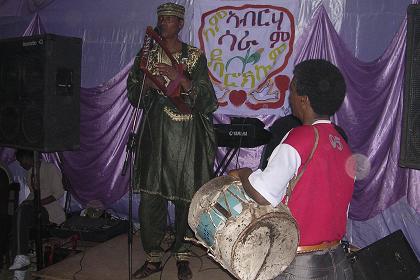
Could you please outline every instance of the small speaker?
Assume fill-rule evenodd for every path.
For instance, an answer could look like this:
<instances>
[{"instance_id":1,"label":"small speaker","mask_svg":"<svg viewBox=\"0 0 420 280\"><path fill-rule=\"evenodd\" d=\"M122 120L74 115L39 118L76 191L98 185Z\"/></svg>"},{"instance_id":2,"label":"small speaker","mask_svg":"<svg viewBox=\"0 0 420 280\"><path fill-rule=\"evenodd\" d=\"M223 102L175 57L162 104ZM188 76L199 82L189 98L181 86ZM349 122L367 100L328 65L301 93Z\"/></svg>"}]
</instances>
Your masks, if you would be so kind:
<instances>
[{"instance_id":1,"label":"small speaker","mask_svg":"<svg viewBox=\"0 0 420 280\"><path fill-rule=\"evenodd\" d=\"M400 154L399 164L403 167L416 169L420 169L420 4L410 4L407 10L407 23L406 46L405 84L404 87L403 112L403 121L402 126Z\"/></svg>"},{"instance_id":2,"label":"small speaker","mask_svg":"<svg viewBox=\"0 0 420 280\"><path fill-rule=\"evenodd\" d=\"M361 280L415 280L420 274L420 263L401 230L395 232L375 242L368 246L350 254L349 258L353 269L354 279Z\"/></svg>"},{"instance_id":3,"label":"small speaker","mask_svg":"<svg viewBox=\"0 0 420 280\"><path fill-rule=\"evenodd\" d=\"M82 40L78 38L68 37L50 34L36 36L4 39L0 41L0 145L46 152L73 150L80 148L79 132L80 128L80 89Z\"/></svg>"}]
</instances>

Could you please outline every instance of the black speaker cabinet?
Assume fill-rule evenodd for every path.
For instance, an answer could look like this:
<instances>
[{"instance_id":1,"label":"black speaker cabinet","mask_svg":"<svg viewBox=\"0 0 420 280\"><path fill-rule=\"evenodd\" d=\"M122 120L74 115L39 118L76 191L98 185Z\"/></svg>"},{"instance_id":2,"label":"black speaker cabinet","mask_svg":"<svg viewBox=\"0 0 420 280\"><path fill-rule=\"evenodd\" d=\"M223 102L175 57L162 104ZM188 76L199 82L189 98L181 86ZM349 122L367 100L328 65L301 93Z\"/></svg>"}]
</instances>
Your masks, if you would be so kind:
<instances>
[{"instance_id":1,"label":"black speaker cabinet","mask_svg":"<svg viewBox=\"0 0 420 280\"><path fill-rule=\"evenodd\" d=\"M80 148L80 90L82 39L48 34L35 36L5 39L0 40L0 146L5 146L28 149L45 152L49 152L69 150L74 150Z\"/></svg>"},{"instance_id":2,"label":"black speaker cabinet","mask_svg":"<svg viewBox=\"0 0 420 280\"><path fill-rule=\"evenodd\" d=\"M406 58L405 73L405 79L403 105L403 118L401 138L400 156L399 163L402 167L406 167L416 169L420 169L420 4L410 4L407 10Z\"/></svg>"},{"instance_id":3,"label":"black speaker cabinet","mask_svg":"<svg viewBox=\"0 0 420 280\"><path fill-rule=\"evenodd\" d=\"M375 242L368 246L350 254L349 258L353 268L354 278L356 280L415 280L420 274L420 263L401 230L395 232Z\"/></svg>"}]
</instances>

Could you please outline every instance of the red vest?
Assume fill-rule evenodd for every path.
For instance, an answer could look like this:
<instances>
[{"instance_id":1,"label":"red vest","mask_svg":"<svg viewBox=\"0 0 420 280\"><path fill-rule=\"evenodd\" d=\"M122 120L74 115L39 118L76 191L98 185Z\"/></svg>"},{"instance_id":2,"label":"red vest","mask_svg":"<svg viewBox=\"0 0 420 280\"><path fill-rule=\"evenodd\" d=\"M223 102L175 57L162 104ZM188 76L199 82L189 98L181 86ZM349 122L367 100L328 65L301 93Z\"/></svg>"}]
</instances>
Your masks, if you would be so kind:
<instances>
[{"instance_id":1,"label":"red vest","mask_svg":"<svg viewBox=\"0 0 420 280\"><path fill-rule=\"evenodd\" d=\"M319 142L312 159L308 164L305 171L293 190L288 206L297 221L300 233L300 246L315 245L323 242L341 240L346 231L347 209L352 196L354 185L354 165L351 159L351 152L349 147L333 125L328 123L321 123L314 125L319 131ZM309 157L315 142L315 133L312 125L303 125L292 130L284 142L295 148L301 157L300 171Z\"/></svg>"}]
</instances>

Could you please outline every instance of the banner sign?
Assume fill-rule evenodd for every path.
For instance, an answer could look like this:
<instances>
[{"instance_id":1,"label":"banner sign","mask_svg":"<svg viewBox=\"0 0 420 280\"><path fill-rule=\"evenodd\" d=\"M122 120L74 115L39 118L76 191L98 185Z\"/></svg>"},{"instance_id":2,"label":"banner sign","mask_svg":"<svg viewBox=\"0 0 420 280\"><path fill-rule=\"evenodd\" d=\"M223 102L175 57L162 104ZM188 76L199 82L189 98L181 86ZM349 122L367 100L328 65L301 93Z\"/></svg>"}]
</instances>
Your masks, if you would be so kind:
<instances>
[{"instance_id":1,"label":"banner sign","mask_svg":"<svg viewBox=\"0 0 420 280\"><path fill-rule=\"evenodd\" d=\"M298 10L298 1L293 0L285 1L258 1L258 4L247 4L251 1L243 1L201 0L195 2L193 19L195 44L205 52L208 62L209 74L214 86L219 103L219 113L238 115L255 115L266 114L285 115L285 110L290 110L286 96L292 75L294 58L292 53L295 40L295 20Z\"/></svg>"}]
</instances>

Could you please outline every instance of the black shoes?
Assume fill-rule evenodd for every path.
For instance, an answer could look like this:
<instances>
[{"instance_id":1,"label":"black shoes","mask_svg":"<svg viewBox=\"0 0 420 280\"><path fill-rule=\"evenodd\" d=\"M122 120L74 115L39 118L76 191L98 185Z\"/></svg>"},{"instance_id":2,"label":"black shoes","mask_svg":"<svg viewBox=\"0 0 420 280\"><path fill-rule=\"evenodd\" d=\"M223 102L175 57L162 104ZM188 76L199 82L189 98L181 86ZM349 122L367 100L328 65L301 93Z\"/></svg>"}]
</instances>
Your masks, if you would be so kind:
<instances>
[{"instance_id":1,"label":"black shoes","mask_svg":"<svg viewBox=\"0 0 420 280\"><path fill-rule=\"evenodd\" d=\"M134 280L135 279L142 279L147 277L155 273L162 271L162 269L161 262L152 262L146 261L133 275ZM178 277L179 280L188 280L192 279L192 272L189 266L189 262L187 261L177 261Z\"/></svg>"},{"instance_id":2,"label":"black shoes","mask_svg":"<svg viewBox=\"0 0 420 280\"><path fill-rule=\"evenodd\" d=\"M142 279L147 277L162 270L161 262L152 262L146 261L143 265L143 266L138 269L133 275L133 278L136 279Z\"/></svg>"},{"instance_id":3,"label":"black shoes","mask_svg":"<svg viewBox=\"0 0 420 280\"><path fill-rule=\"evenodd\" d=\"M178 279L181 280L188 280L192 279L192 272L189 266L189 262L187 261L177 261L178 275Z\"/></svg>"}]
</instances>

